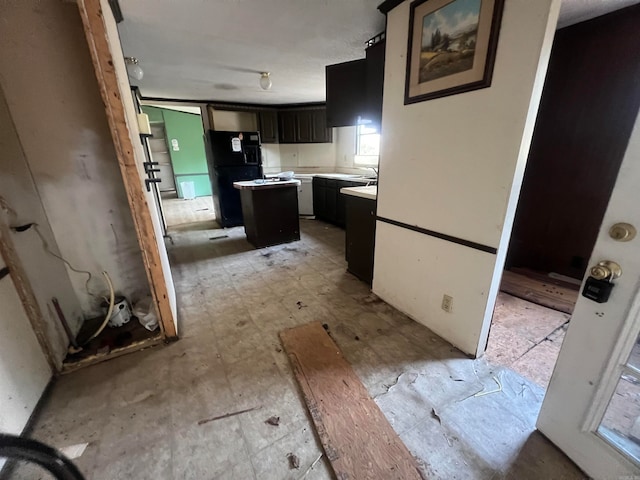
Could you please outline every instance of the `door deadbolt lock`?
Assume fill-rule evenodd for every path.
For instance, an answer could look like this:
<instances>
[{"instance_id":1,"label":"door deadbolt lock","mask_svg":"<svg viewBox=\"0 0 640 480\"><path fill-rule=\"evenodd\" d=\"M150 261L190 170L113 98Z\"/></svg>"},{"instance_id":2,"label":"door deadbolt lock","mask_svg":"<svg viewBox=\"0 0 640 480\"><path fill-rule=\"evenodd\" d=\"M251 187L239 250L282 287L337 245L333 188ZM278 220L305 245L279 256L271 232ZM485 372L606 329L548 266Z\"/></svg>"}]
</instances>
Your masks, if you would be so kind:
<instances>
[{"instance_id":1,"label":"door deadbolt lock","mask_svg":"<svg viewBox=\"0 0 640 480\"><path fill-rule=\"evenodd\" d=\"M609 234L611 238L617 241L623 242L627 242L633 240L637 234L636 228L632 225L628 223L615 223L609 230Z\"/></svg>"},{"instance_id":2,"label":"door deadbolt lock","mask_svg":"<svg viewBox=\"0 0 640 480\"><path fill-rule=\"evenodd\" d=\"M610 261L601 261L590 269L590 275L586 280L582 295L598 303L607 303L614 285L611 281L622 276L622 269L618 263Z\"/></svg>"}]
</instances>

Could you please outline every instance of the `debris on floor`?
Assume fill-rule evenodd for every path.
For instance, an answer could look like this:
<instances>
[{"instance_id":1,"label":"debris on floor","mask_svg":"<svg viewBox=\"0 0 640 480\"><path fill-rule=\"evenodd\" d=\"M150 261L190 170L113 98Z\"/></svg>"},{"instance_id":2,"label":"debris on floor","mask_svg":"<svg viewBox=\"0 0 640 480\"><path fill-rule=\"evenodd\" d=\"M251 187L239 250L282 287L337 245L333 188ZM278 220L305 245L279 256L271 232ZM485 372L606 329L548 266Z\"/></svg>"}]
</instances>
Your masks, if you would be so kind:
<instances>
[{"instance_id":1,"label":"debris on floor","mask_svg":"<svg viewBox=\"0 0 640 480\"><path fill-rule=\"evenodd\" d=\"M502 392L503 388L503 387L499 378L495 376L492 376L493 380L497 383L498 388L490 391L484 391L484 390L475 394L474 393L474 397L479 397L491 394Z\"/></svg>"},{"instance_id":2,"label":"debris on floor","mask_svg":"<svg viewBox=\"0 0 640 480\"><path fill-rule=\"evenodd\" d=\"M89 444L87 443L79 443L81 444L72 445L65 447L60 448L59 451L68 458L72 460L81 457L84 452Z\"/></svg>"},{"instance_id":3,"label":"debris on floor","mask_svg":"<svg viewBox=\"0 0 640 480\"><path fill-rule=\"evenodd\" d=\"M385 390L383 393L378 394L374 399L374 400L379 397L388 393L394 387L399 384L401 380L405 377L409 379L407 385L414 384L419 376L420 375L414 372L404 372L396 377L395 381L388 385L384 384Z\"/></svg>"},{"instance_id":4,"label":"debris on floor","mask_svg":"<svg viewBox=\"0 0 640 480\"><path fill-rule=\"evenodd\" d=\"M439 415L434 408L431 409L431 414L432 418L436 419L438 422L438 423L442 424L442 421Z\"/></svg>"},{"instance_id":5,"label":"debris on floor","mask_svg":"<svg viewBox=\"0 0 640 480\"><path fill-rule=\"evenodd\" d=\"M234 412L232 412L206 419L199 420L197 425L203 425L214 421L223 419L238 415L259 409L262 406L257 406L259 407L254 407Z\"/></svg>"},{"instance_id":6,"label":"debris on floor","mask_svg":"<svg viewBox=\"0 0 640 480\"><path fill-rule=\"evenodd\" d=\"M301 308L307 307L307 305L300 301L299 301L297 302L296 303L297 307L298 305L298 309L303 309Z\"/></svg>"},{"instance_id":7,"label":"debris on floor","mask_svg":"<svg viewBox=\"0 0 640 480\"><path fill-rule=\"evenodd\" d=\"M289 468L292 469L299 469L300 467L300 461L297 455L288 452L287 457L289 461Z\"/></svg>"},{"instance_id":8,"label":"debris on floor","mask_svg":"<svg viewBox=\"0 0 640 480\"><path fill-rule=\"evenodd\" d=\"M316 459L303 474L300 478L300 480L301 480L305 479L311 470L313 470L313 469L322 458L324 454L322 452Z\"/></svg>"},{"instance_id":9,"label":"debris on floor","mask_svg":"<svg viewBox=\"0 0 640 480\"><path fill-rule=\"evenodd\" d=\"M271 416L264 422L267 424L274 426L279 426L280 422L280 417L275 416Z\"/></svg>"}]
</instances>

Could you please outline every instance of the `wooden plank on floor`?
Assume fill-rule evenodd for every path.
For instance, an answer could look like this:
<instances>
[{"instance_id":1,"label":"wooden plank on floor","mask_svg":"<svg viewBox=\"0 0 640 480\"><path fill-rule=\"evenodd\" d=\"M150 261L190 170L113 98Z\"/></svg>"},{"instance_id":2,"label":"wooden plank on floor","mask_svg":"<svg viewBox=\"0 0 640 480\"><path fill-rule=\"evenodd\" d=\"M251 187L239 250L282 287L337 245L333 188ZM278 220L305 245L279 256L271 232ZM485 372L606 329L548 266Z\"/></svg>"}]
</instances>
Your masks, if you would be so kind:
<instances>
[{"instance_id":1,"label":"wooden plank on floor","mask_svg":"<svg viewBox=\"0 0 640 480\"><path fill-rule=\"evenodd\" d=\"M540 279L535 279L506 270L503 274L500 290L522 299L556 310L566 313L571 314L573 310L578 297L579 292L572 288L568 288Z\"/></svg>"},{"instance_id":2,"label":"wooden plank on floor","mask_svg":"<svg viewBox=\"0 0 640 480\"><path fill-rule=\"evenodd\" d=\"M338 348L319 322L312 323L283 331L280 336L293 368L326 455L338 479L402 479L406 480L422 478L417 461L402 442Z\"/></svg>"}]
</instances>

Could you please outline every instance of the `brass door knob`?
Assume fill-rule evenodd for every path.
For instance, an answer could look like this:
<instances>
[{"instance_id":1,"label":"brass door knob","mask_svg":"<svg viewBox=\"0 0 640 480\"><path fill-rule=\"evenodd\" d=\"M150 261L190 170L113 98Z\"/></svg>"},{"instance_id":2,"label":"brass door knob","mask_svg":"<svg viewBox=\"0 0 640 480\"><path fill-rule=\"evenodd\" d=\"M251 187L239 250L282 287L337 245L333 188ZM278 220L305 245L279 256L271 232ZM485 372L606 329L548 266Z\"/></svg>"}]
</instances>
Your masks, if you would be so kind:
<instances>
[{"instance_id":1,"label":"brass door knob","mask_svg":"<svg viewBox=\"0 0 640 480\"><path fill-rule=\"evenodd\" d=\"M590 269L590 275L594 278L598 280L612 280L618 278L622 275L622 271L620 265L615 262L609 261L601 261Z\"/></svg>"}]
</instances>

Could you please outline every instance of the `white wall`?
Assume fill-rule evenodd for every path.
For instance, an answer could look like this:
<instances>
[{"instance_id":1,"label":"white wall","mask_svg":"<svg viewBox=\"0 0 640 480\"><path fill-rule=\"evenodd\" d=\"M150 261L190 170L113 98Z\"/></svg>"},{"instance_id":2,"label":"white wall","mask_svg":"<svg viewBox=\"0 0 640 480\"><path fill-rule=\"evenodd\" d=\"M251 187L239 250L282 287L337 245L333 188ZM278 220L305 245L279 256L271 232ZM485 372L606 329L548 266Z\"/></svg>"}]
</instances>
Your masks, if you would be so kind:
<instances>
[{"instance_id":1,"label":"white wall","mask_svg":"<svg viewBox=\"0 0 640 480\"><path fill-rule=\"evenodd\" d=\"M29 321L10 275L0 279L0 432L20 434L26 425L51 377L51 370ZM4 207L0 211L0 221L11 225L12 221L20 222L25 218L39 223L43 234L55 249L55 243L27 170L26 165L12 121L10 117L3 93L0 87L0 178L0 200ZM56 295L70 311L77 302L64 267L56 263L42 251L41 245L32 231L26 231L12 239L26 271L37 282L32 285L41 309L51 295ZM49 315L48 335L54 338L58 337L55 327L58 323ZM60 362L66 343L56 342L55 351ZM6 210L9 205L16 210L14 215ZM0 268L6 265L0 256ZM0 469L5 461L0 458ZM46 305L43 314L47 315Z\"/></svg>"},{"instance_id":2,"label":"white wall","mask_svg":"<svg viewBox=\"0 0 640 480\"><path fill-rule=\"evenodd\" d=\"M29 280L40 309L45 319L45 333L56 361L60 366L66 354L68 340L51 303L52 296L57 298L68 322L72 328L77 329L81 323L82 311L67 271L63 263L45 251L43 244L35 229L32 228L23 232L11 232L11 242ZM59 255L59 250L32 177L5 100L4 93L0 87L0 137L0 200L5 207L4 211L0 210L0 221L11 227L37 222L39 231L46 241L50 250Z\"/></svg>"},{"instance_id":3,"label":"white wall","mask_svg":"<svg viewBox=\"0 0 640 480\"><path fill-rule=\"evenodd\" d=\"M95 277L90 286L94 293L107 293L100 271L108 271L117 290L134 300L148 293L149 289L135 232L97 84L77 7L74 3L55 0L26 0L18 2L4 2L0 13L0 80L28 162L61 254L77 268L91 271ZM100 313L99 302L88 295L85 289L86 276L69 272L75 292L86 317Z\"/></svg>"},{"instance_id":4,"label":"white wall","mask_svg":"<svg viewBox=\"0 0 640 480\"><path fill-rule=\"evenodd\" d=\"M0 279L0 350L0 433L21 434L37 404L51 377L50 369L31 326L10 276ZM0 457L0 470L6 461ZM6 266L0 257L0 267Z\"/></svg>"},{"instance_id":5,"label":"white wall","mask_svg":"<svg viewBox=\"0 0 640 480\"><path fill-rule=\"evenodd\" d=\"M278 172L284 170L292 170L298 173L315 173L313 172L325 173L334 172L336 168L335 143L318 143L314 144L263 144L262 148L263 156L263 170L267 173Z\"/></svg>"},{"instance_id":6,"label":"white wall","mask_svg":"<svg viewBox=\"0 0 640 480\"><path fill-rule=\"evenodd\" d=\"M560 0L506 0L492 84L490 88L404 106L404 95L410 1L406 1L388 14L380 167L381 176L378 191L378 216L496 248L496 255L378 222L373 291L467 353L475 355L483 352L505 255L554 33ZM453 295L453 313L447 313L440 308L443 294Z\"/></svg>"}]
</instances>

